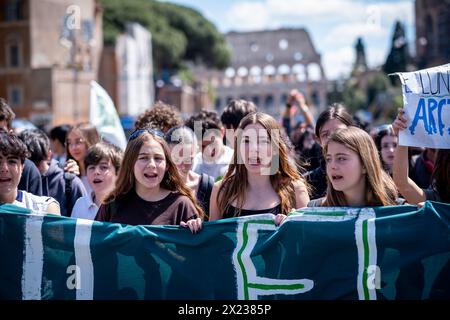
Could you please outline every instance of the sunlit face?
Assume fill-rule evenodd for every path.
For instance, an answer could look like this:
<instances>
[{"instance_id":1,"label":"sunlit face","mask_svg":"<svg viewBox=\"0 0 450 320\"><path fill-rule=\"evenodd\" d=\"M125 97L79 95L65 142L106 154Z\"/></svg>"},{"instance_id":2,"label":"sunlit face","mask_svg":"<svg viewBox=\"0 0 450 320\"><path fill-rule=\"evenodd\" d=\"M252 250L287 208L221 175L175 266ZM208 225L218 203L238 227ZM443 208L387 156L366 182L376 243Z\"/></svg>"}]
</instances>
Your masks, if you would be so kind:
<instances>
[{"instance_id":1,"label":"sunlit face","mask_svg":"<svg viewBox=\"0 0 450 320\"><path fill-rule=\"evenodd\" d=\"M68 147L68 151L77 162L82 163L84 159L87 149L87 144L81 134L78 130L71 130L68 135L66 141L66 143Z\"/></svg>"},{"instance_id":2,"label":"sunlit face","mask_svg":"<svg viewBox=\"0 0 450 320\"><path fill-rule=\"evenodd\" d=\"M347 128L347 125L343 124L340 120L335 119L331 119L325 122L325 123L320 130L319 135L321 146L324 147L328 141L330 136L339 129L343 129Z\"/></svg>"},{"instance_id":3,"label":"sunlit face","mask_svg":"<svg viewBox=\"0 0 450 320\"><path fill-rule=\"evenodd\" d=\"M11 155L6 156L0 153L0 195L5 195L15 191L19 183L23 169L23 166L19 158Z\"/></svg>"},{"instance_id":4,"label":"sunlit face","mask_svg":"<svg viewBox=\"0 0 450 320\"><path fill-rule=\"evenodd\" d=\"M273 150L271 140L267 130L260 123L247 125L242 132L242 137L239 146L241 158L248 172L255 174L266 174L271 165Z\"/></svg>"},{"instance_id":5,"label":"sunlit face","mask_svg":"<svg viewBox=\"0 0 450 320\"><path fill-rule=\"evenodd\" d=\"M364 191L365 171L357 153L341 144L332 141L328 145L327 153L325 158L326 162L326 169L327 175L332 184L333 188L338 191L341 191L345 193Z\"/></svg>"},{"instance_id":6,"label":"sunlit face","mask_svg":"<svg viewBox=\"0 0 450 320\"><path fill-rule=\"evenodd\" d=\"M166 159L163 148L160 143L153 139L150 139L143 144L140 150L134 166L134 173L136 181L136 190L140 193L144 193L155 189L159 189L159 186L164 177L166 170Z\"/></svg>"},{"instance_id":7,"label":"sunlit face","mask_svg":"<svg viewBox=\"0 0 450 320\"><path fill-rule=\"evenodd\" d=\"M105 194L110 192L114 189L117 177L117 173L113 165L110 160L106 159L102 159L99 163L95 165L91 164L92 165L87 166L86 171L88 181L93 190L97 194Z\"/></svg>"},{"instance_id":8,"label":"sunlit face","mask_svg":"<svg viewBox=\"0 0 450 320\"><path fill-rule=\"evenodd\" d=\"M196 146L192 144L170 144L169 146L171 150L171 156L173 161L177 167L177 168L185 177L193 167L193 162L196 152Z\"/></svg>"},{"instance_id":9,"label":"sunlit face","mask_svg":"<svg viewBox=\"0 0 450 320\"><path fill-rule=\"evenodd\" d=\"M392 166L394 162L394 157L395 151L397 147L398 142L398 138L395 136L389 135L385 135L381 140L381 156L384 163L390 167L392 167Z\"/></svg>"}]
</instances>

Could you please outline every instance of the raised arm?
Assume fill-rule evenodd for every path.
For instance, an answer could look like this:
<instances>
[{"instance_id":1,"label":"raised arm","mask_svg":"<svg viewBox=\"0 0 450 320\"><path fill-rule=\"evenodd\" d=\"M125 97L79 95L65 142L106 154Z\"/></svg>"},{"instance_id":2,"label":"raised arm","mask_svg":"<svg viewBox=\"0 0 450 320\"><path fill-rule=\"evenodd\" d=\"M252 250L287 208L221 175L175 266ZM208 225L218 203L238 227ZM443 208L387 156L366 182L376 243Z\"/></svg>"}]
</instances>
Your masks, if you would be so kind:
<instances>
[{"instance_id":1,"label":"raised arm","mask_svg":"<svg viewBox=\"0 0 450 320\"><path fill-rule=\"evenodd\" d=\"M399 191L408 203L413 204L417 204L426 200L425 192L411 179L409 177L408 146L397 146L395 153L395 158L393 166L393 178L396 185ZM404 111L401 109L395 120L392 125L394 130L395 134L398 135L399 131L407 129L407 120L404 115Z\"/></svg>"},{"instance_id":2,"label":"raised arm","mask_svg":"<svg viewBox=\"0 0 450 320\"><path fill-rule=\"evenodd\" d=\"M297 102L299 106L300 111L302 114L305 120L306 125L309 125L313 127L315 126L314 119L310 109L308 105L306 104L305 99L302 93L301 93L296 90L293 90L297 92L295 92L295 99Z\"/></svg>"}]
</instances>

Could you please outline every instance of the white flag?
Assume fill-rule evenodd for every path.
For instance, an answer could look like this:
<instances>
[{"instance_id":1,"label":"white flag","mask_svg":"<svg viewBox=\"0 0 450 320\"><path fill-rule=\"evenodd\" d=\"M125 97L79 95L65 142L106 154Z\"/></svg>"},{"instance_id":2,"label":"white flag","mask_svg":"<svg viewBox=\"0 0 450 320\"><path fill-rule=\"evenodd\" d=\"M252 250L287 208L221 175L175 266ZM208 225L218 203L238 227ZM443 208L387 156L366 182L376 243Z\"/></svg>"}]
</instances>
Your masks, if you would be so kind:
<instances>
[{"instance_id":1,"label":"white flag","mask_svg":"<svg viewBox=\"0 0 450 320\"><path fill-rule=\"evenodd\" d=\"M99 133L103 139L119 147L123 150L125 150L127 142L117 111L112 100L104 89L95 81L90 81L90 122L95 125Z\"/></svg>"}]
</instances>

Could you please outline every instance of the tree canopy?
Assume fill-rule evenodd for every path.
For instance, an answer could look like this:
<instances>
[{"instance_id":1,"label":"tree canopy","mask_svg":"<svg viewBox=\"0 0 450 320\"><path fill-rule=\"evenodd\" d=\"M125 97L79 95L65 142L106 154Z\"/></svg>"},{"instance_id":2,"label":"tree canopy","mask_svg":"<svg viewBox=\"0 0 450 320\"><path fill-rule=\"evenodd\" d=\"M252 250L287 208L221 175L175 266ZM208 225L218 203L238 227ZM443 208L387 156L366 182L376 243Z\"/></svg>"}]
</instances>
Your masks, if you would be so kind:
<instances>
[{"instance_id":1,"label":"tree canopy","mask_svg":"<svg viewBox=\"0 0 450 320\"><path fill-rule=\"evenodd\" d=\"M104 44L113 44L118 34L124 31L127 22L138 22L148 29L152 35L152 40L154 64L157 72L167 69L171 70L179 68L186 61L205 64L206 66L222 69L228 65L230 58L230 53L223 35L219 33L216 27L198 12L190 8L178 5L150 0L101 0L104 10L103 19Z\"/></svg>"},{"instance_id":2,"label":"tree canopy","mask_svg":"<svg viewBox=\"0 0 450 320\"><path fill-rule=\"evenodd\" d=\"M408 44L406 40L405 30L401 22L397 21L394 28L394 33L392 39L391 51L390 52L383 67L384 73L388 74L396 72L403 72L407 71L407 67L410 61L410 57L408 48ZM392 84L399 84L398 77L391 77Z\"/></svg>"}]
</instances>

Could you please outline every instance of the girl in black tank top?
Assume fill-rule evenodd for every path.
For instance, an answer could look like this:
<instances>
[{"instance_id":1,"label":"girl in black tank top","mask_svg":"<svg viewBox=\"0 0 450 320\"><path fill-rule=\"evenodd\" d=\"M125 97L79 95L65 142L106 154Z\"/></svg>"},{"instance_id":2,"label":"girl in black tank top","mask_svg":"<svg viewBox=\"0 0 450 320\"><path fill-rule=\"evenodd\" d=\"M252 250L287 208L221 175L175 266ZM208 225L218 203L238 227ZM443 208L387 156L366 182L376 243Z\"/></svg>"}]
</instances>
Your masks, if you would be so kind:
<instances>
[{"instance_id":1,"label":"girl in black tank top","mask_svg":"<svg viewBox=\"0 0 450 320\"><path fill-rule=\"evenodd\" d=\"M281 204L278 204L278 205L272 208L259 210L253 210L241 209L239 216L247 216L259 214L265 214L270 213L274 215L280 214L281 212ZM238 212L236 211L238 211L234 206L230 205L226 210L224 214L223 213L223 218L231 218L237 216Z\"/></svg>"},{"instance_id":2,"label":"girl in black tank top","mask_svg":"<svg viewBox=\"0 0 450 320\"><path fill-rule=\"evenodd\" d=\"M285 139L281 134L281 127L274 118L266 114L258 112L247 115L241 121L234 139L234 154L227 173L223 179L215 184L210 198L210 221L227 218L259 214L270 213L275 215L286 214L293 210L306 206L309 201L308 191L305 180L299 175L296 167L289 157L289 150Z\"/></svg>"}]
</instances>

